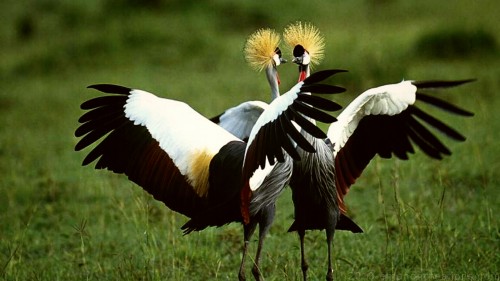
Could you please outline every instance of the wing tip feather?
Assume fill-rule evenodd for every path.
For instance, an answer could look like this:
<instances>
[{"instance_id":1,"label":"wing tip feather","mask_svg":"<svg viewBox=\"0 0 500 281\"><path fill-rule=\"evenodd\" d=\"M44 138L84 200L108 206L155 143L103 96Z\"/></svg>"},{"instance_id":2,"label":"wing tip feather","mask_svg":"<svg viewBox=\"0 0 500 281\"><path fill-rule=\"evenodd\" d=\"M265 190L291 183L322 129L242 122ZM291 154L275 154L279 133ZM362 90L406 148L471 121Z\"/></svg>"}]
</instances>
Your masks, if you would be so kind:
<instances>
[{"instance_id":1,"label":"wing tip feather","mask_svg":"<svg viewBox=\"0 0 500 281\"><path fill-rule=\"evenodd\" d=\"M111 84L95 84L87 86L88 89L93 89L106 93L116 94L129 95L132 90L132 89L127 87Z\"/></svg>"},{"instance_id":2,"label":"wing tip feather","mask_svg":"<svg viewBox=\"0 0 500 281\"><path fill-rule=\"evenodd\" d=\"M478 80L475 78L468 78L470 79L452 80L433 80L413 81L412 84L414 85L419 89L441 88L447 88L454 87L468 83L474 82Z\"/></svg>"},{"instance_id":3,"label":"wing tip feather","mask_svg":"<svg viewBox=\"0 0 500 281\"><path fill-rule=\"evenodd\" d=\"M303 81L304 85L313 84L326 79L338 73L348 72L347 70L339 69L329 69L325 70L317 71L313 73L307 78Z\"/></svg>"}]
</instances>

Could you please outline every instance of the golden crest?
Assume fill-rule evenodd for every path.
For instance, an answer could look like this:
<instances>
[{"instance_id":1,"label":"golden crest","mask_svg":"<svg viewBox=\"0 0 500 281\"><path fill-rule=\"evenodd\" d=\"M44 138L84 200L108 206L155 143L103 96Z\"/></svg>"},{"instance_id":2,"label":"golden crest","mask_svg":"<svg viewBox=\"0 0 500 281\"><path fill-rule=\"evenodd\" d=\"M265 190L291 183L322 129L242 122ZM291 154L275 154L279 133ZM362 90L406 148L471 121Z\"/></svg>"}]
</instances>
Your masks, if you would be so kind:
<instances>
[{"instance_id":1,"label":"golden crest","mask_svg":"<svg viewBox=\"0 0 500 281\"><path fill-rule=\"evenodd\" d=\"M325 45L323 36L320 33L318 28L313 25L309 23L304 23L297 21L298 22L288 25L285 29L283 35L286 42L292 49L297 45L301 44L309 54L311 59L311 66L314 64L318 64L324 56L324 47Z\"/></svg>"},{"instance_id":2,"label":"golden crest","mask_svg":"<svg viewBox=\"0 0 500 281\"><path fill-rule=\"evenodd\" d=\"M258 71L262 71L263 69L272 65L273 63L273 56L275 55L275 51L279 44L281 40L279 34L273 30L267 28L263 29L260 29L249 36L246 42L244 49L245 58L249 65Z\"/></svg>"}]
</instances>

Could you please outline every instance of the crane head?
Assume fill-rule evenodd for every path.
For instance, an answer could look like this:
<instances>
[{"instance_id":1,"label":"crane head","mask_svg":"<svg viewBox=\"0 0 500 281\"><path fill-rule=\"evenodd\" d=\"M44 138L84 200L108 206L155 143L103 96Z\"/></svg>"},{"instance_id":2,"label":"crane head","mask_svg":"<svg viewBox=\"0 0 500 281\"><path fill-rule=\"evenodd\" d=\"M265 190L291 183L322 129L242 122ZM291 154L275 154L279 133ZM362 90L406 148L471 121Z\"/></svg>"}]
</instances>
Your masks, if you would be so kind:
<instances>
[{"instance_id":1,"label":"crane head","mask_svg":"<svg viewBox=\"0 0 500 281\"><path fill-rule=\"evenodd\" d=\"M299 44L294 47L293 52L293 57L294 57L292 61L293 62L299 65L299 77L298 81L300 82L304 80L308 77L309 73L309 65L311 62L311 57L307 51L302 45Z\"/></svg>"},{"instance_id":2,"label":"crane head","mask_svg":"<svg viewBox=\"0 0 500 281\"><path fill-rule=\"evenodd\" d=\"M256 69L257 71L261 71L266 68L275 68L282 63L287 62L282 56L281 50L279 48L279 44L281 40L280 35L272 29L264 28L265 29L260 29L253 33L247 40L244 48L245 58L252 68Z\"/></svg>"},{"instance_id":3,"label":"crane head","mask_svg":"<svg viewBox=\"0 0 500 281\"><path fill-rule=\"evenodd\" d=\"M302 45L299 44L295 46L293 50L293 57L294 57L291 61L299 65L309 65L311 62L311 57L308 52Z\"/></svg>"},{"instance_id":4,"label":"crane head","mask_svg":"<svg viewBox=\"0 0 500 281\"><path fill-rule=\"evenodd\" d=\"M293 49L293 62L302 65L308 65L312 66L316 64L319 64L324 55L324 39L317 28L313 25L309 23L303 23L299 21L289 25L284 29L284 38L288 46Z\"/></svg>"}]
</instances>

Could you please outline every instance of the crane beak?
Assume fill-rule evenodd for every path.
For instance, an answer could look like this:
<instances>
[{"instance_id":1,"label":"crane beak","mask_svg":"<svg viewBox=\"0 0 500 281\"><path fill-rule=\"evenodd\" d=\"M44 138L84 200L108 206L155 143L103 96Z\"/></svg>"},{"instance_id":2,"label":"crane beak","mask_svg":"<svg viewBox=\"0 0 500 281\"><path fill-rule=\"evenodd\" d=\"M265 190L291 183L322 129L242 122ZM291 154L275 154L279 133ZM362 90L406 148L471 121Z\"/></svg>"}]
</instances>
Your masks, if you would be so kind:
<instances>
[{"instance_id":1,"label":"crane beak","mask_svg":"<svg viewBox=\"0 0 500 281\"><path fill-rule=\"evenodd\" d=\"M280 58L280 63L287 63L287 60L284 58Z\"/></svg>"}]
</instances>

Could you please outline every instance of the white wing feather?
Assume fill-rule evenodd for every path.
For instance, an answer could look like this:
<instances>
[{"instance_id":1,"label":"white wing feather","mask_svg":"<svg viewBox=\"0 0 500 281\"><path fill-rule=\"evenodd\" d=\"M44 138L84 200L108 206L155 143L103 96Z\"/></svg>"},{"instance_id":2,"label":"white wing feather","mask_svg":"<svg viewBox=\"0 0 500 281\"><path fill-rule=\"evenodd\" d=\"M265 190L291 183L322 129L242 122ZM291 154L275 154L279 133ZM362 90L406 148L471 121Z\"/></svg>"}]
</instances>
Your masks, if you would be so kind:
<instances>
[{"instance_id":1,"label":"white wing feather","mask_svg":"<svg viewBox=\"0 0 500 281\"><path fill-rule=\"evenodd\" d=\"M254 191L261 187L262 184L267 177L272 171L274 168L276 164L272 165L270 164L268 159L266 159L265 167L263 169L259 167L258 169L254 171L254 173L250 179L249 180L250 190Z\"/></svg>"},{"instance_id":2,"label":"white wing feather","mask_svg":"<svg viewBox=\"0 0 500 281\"><path fill-rule=\"evenodd\" d=\"M239 139L204 117L185 103L173 100L160 98L150 93L140 90L132 90L125 106L125 111L126 117L138 124L146 127L154 139L158 141L161 148L168 154L182 174L188 175L191 167L192 156L202 153L206 153L213 156L219 151L221 147L231 141Z\"/></svg>"},{"instance_id":3,"label":"white wing feather","mask_svg":"<svg viewBox=\"0 0 500 281\"><path fill-rule=\"evenodd\" d=\"M417 87L412 84L411 81L404 81L397 84L390 84L367 90L359 96L344 109L337 119L338 121L331 124L327 133L328 137L334 145L334 155L343 147L351 135L353 134L362 118L369 115L395 115L404 111L407 107L415 102Z\"/></svg>"}]
</instances>

